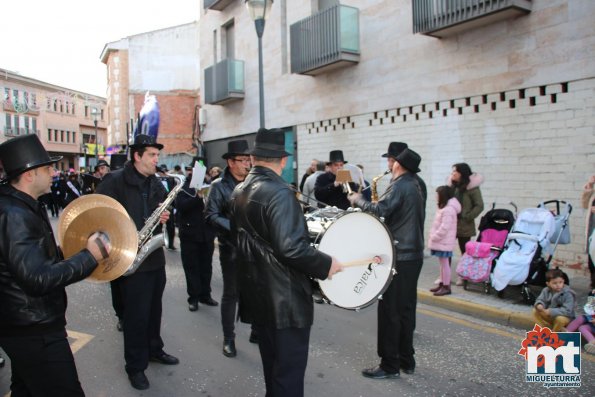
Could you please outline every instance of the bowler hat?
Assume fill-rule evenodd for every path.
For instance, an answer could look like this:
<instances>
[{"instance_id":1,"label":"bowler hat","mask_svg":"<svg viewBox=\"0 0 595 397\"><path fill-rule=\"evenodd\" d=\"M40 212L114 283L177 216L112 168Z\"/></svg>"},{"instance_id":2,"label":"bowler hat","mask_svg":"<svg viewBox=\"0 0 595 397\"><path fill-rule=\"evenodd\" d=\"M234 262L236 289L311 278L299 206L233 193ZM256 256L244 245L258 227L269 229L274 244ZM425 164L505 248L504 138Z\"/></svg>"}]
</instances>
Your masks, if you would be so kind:
<instances>
[{"instance_id":1,"label":"bowler hat","mask_svg":"<svg viewBox=\"0 0 595 397\"><path fill-rule=\"evenodd\" d=\"M387 153L383 154L382 157L390 157L395 158L404 150L408 148L408 144L401 142L390 142L389 145Z\"/></svg>"},{"instance_id":2,"label":"bowler hat","mask_svg":"<svg viewBox=\"0 0 595 397\"><path fill-rule=\"evenodd\" d=\"M0 145L0 159L2 162L5 174L3 181L11 179L28 170L42 166L52 164L62 159L62 156L50 157L48 153L43 146L37 135L29 134L10 139Z\"/></svg>"},{"instance_id":3,"label":"bowler hat","mask_svg":"<svg viewBox=\"0 0 595 397\"><path fill-rule=\"evenodd\" d=\"M401 166L412 172L416 173L420 172L419 166L421 159L420 155L411 149L407 148L400 153L395 159Z\"/></svg>"},{"instance_id":4,"label":"bowler hat","mask_svg":"<svg viewBox=\"0 0 595 397\"><path fill-rule=\"evenodd\" d=\"M116 154L112 154L110 160L110 168L113 172L114 171L123 167L127 160L127 158L126 154L120 153Z\"/></svg>"},{"instance_id":5,"label":"bowler hat","mask_svg":"<svg viewBox=\"0 0 595 397\"><path fill-rule=\"evenodd\" d=\"M248 141L241 139L243 140L234 140L228 142L228 149L226 153L222 155L222 159L228 159L236 155L249 155Z\"/></svg>"},{"instance_id":6,"label":"bowler hat","mask_svg":"<svg viewBox=\"0 0 595 397\"><path fill-rule=\"evenodd\" d=\"M104 166L108 166L106 167L111 168L107 161L103 160L99 160L97 164L95 165L94 170L97 171L99 167Z\"/></svg>"},{"instance_id":7,"label":"bowler hat","mask_svg":"<svg viewBox=\"0 0 595 397\"><path fill-rule=\"evenodd\" d=\"M344 160L343 152L340 150L334 150L329 153L329 162L327 163L341 162L346 163L348 162Z\"/></svg>"},{"instance_id":8,"label":"bowler hat","mask_svg":"<svg viewBox=\"0 0 595 397\"><path fill-rule=\"evenodd\" d=\"M290 156L291 154L285 151L285 132L281 129L272 129L268 130L264 128L260 128L256 135L254 148L251 153L254 156L266 158L280 158Z\"/></svg>"},{"instance_id":9,"label":"bowler hat","mask_svg":"<svg viewBox=\"0 0 595 397\"><path fill-rule=\"evenodd\" d=\"M143 134L139 134L134 137L134 143L130 145L130 148L135 149L146 147L154 147L158 149L159 150L163 149L163 145L156 142L156 138L150 135Z\"/></svg>"}]
</instances>

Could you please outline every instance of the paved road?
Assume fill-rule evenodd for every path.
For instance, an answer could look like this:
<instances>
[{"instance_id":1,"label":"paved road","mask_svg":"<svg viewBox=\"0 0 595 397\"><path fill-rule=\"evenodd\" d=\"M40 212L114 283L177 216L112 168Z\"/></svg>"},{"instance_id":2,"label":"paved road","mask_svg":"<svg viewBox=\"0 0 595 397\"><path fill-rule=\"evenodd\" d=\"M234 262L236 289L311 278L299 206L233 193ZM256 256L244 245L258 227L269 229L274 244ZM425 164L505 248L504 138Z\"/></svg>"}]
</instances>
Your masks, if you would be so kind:
<instances>
[{"instance_id":1,"label":"paved road","mask_svg":"<svg viewBox=\"0 0 595 397\"><path fill-rule=\"evenodd\" d=\"M357 313L323 305L316 305L315 323L312 330L309 366L306 376L306 396L313 396L488 396L553 395L560 390L547 390L538 385L524 383L524 360L517 354L524 331L474 319L430 306L420 305L415 340L418 365L415 375L409 376L403 374L401 379L377 381L363 378L360 374L362 368L376 364L376 305ZM164 297L164 314L162 330L166 351L179 357L182 363L177 366L167 366L151 363L146 373L151 383L150 390L142 392L131 389L124 371L122 336L115 328L115 319L111 305L108 285L84 282L68 287L69 300L68 325L81 381L88 396L99 397L147 396L154 397L177 396L264 396L264 385L257 346L248 342L249 326L238 324L237 337L238 358L225 358L220 351L222 341L219 320L219 308L201 306L198 312L191 313L187 310L184 275L179 260L179 252L166 252L168 281ZM564 395L595 396L595 359L583 356L583 385L580 389L564 391ZM8 393L10 371L8 366L0 371L0 396ZM215 260L213 285L215 297L218 301L221 293L221 278L218 262Z\"/></svg>"}]
</instances>

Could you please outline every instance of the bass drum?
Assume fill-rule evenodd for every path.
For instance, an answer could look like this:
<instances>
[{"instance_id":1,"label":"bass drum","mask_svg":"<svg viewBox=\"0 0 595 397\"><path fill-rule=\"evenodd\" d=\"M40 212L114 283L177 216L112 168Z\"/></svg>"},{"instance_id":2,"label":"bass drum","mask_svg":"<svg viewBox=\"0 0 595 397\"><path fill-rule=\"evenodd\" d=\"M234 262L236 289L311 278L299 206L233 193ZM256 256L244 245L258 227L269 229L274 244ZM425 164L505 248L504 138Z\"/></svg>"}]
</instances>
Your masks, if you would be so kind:
<instances>
[{"instance_id":1,"label":"bass drum","mask_svg":"<svg viewBox=\"0 0 595 397\"><path fill-rule=\"evenodd\" d=\"M394 249L392 235L383 222L373 215L362 212L344 212L320 224L321 231L316 230L317 237L314 243L318 250L333 256L345 266L344 270L334 275L331 280L319 280L318 283L324 298L334 305L344 309L353 310L358 310L374 303L388 287L395 272L393 263ZM375 263L372 258L379 258L381 263Z\"/></svg>"}]
</instances>

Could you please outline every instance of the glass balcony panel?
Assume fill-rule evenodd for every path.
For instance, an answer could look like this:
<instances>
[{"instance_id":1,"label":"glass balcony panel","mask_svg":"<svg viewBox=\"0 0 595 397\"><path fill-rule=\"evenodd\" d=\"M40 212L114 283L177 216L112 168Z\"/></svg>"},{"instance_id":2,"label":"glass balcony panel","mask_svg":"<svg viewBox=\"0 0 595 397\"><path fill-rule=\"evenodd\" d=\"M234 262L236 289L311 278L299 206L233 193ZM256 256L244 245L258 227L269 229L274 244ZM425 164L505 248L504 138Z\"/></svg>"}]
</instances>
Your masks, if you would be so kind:
<instances>
[{"instance_id":1,"label":"glass balcony panel","mask_svg":"<svg viewBox=\"0 0 595 397\"><path fill-rule=\"evenodd\" d=\"M244 96L244 62L240 60L225 59L205 69L205 77L204 81L205 85L205 103L210 104L224 104L233 101L242 99Z\"/></svg>"},{"instance_id":2,"label":"glass balcony panel","mask_svg":"<svg viewBox=\"0 0 595 397\"><path fill-rule=\"evenodd\" d=\"M359 43L359 25L358 10L350 7L341 7L340 10L341 42L341 48L343 51L360 52Z\"/></svg>"}]
</instances>

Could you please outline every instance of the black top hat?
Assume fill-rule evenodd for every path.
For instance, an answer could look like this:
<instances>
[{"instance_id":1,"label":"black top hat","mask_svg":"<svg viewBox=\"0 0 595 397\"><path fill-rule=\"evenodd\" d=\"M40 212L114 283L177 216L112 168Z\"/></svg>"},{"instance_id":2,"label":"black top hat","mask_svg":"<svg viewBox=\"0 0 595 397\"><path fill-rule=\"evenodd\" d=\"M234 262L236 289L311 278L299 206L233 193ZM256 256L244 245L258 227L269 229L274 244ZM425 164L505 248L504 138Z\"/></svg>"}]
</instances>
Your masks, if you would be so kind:
<instances>
[{"instance_id":1,"label":"black top hat","mask_svg":"<svg viewBox=\"0 0 595 397\"><path fill-rule=\"evenodd\" d=\"M404 150L408 148L408 144L401 142L390 142L389 145L387 153L383 154L382 157L390 157L395 158Z\"/></svg>"},{"instance_id":2,"label":"black top hat","mask_svg":"<svg viewBox=\"0 0 595 397\"><path fill-rule=\"evenodd\" d=\"M421 161L420 155L411 149L407 148L400 153L395 159L399 164L408 170L412 172L416 173L420 172L419 165Z\"/></svg>"},{"instance_id":3,"label":"black top hat","mask_svg":"<svg viewBox=\"0 0 595 397\"><path fill-rule=\"evenodd\" d=\"M268 130L264 128L260 128L256 135L254 148L251 153L252 155L265 158L280 158L290 156L291 154L285 151L285 131L281 129L272 129Z\"/></svg>"},{"instance_id":4,"label":"black top hat","mask_svg":"<svg viewBox=\"0 0 595 397\"><path fill-rule=\"evenodd\" d=\"M197 162L200 161L202 161L203 165L207 166L206 165L206 158L204 157L198 156L194 156L190 164L185 166L185 169L188 170L192 170Z\"/></svg>"},{"instance_id":5,"label":"black top hat","mask_svg":"<svg viewBox=\"0 0 595 397\"><path fill-rule=\"evenodd\" d=\"M43 146L37 135L30 134L13 138L1 144L0 145L0 159L2 162L5 174L3 181L11 179L28 170L42 166L52 164L62 159L62 156L50 157L48 153Z\"/></svg>"},{"instance_id":6,"label":"black top hat","mask_svg":"<svg viewBox=\"0 0 595 397\"><path fill-rule=\"evenodd\" d=\"M228 142L228 149L226 153L222 155L222 159L228 159L236 155L249 155L248 141L241 139L243 140L234 140Z\"/></svg>"},{"instance_id":7,"label":"black top hat","mask_svg":"<svg viewBox=\"0 0 595 397\"><path fill-rule=\"evenodd\" d=\"M106 162L108 161L103 160L99 160L97 164L95 165L94 170L97 171L99 167L104 166L108 166L106 167L110 168L112 167Z\"/></svg>"},{"instance_id":8,"label":"black top hat","mask_svg":"<svg viewBox=\"0 0 595 397\"><path fill-rule=\"evenodd\" d=\"M136 149L144 147L154 147L158 149L159 150L163 149L163 145L156 142L156 138L154 136L143 134L137 134L134 139L134 143L129 148Z\"/></svg>"},{"instance_id":9,"label":"black top hat","mask_svg":"<svg viewBox=\"0 0 595 397\"><path fill-rule=\"evenodd\" d=\"M344 160L343 152L340 150L334 150L329 153L329 162L327 163L341 162L346 163L348 162Z\"/></svg>"},{"instance_id":10,"label":"black top hat","mask_svg":"<svg viewBox=\"0 0 595 397\"><path fill-rule=\"evenodd\" d=\"M120 153L116 154L112 154L110 160L110 169L113 171L119 169L123 167L127 160L127 158L126 154Z\"/></svg>"}]
</instances>

